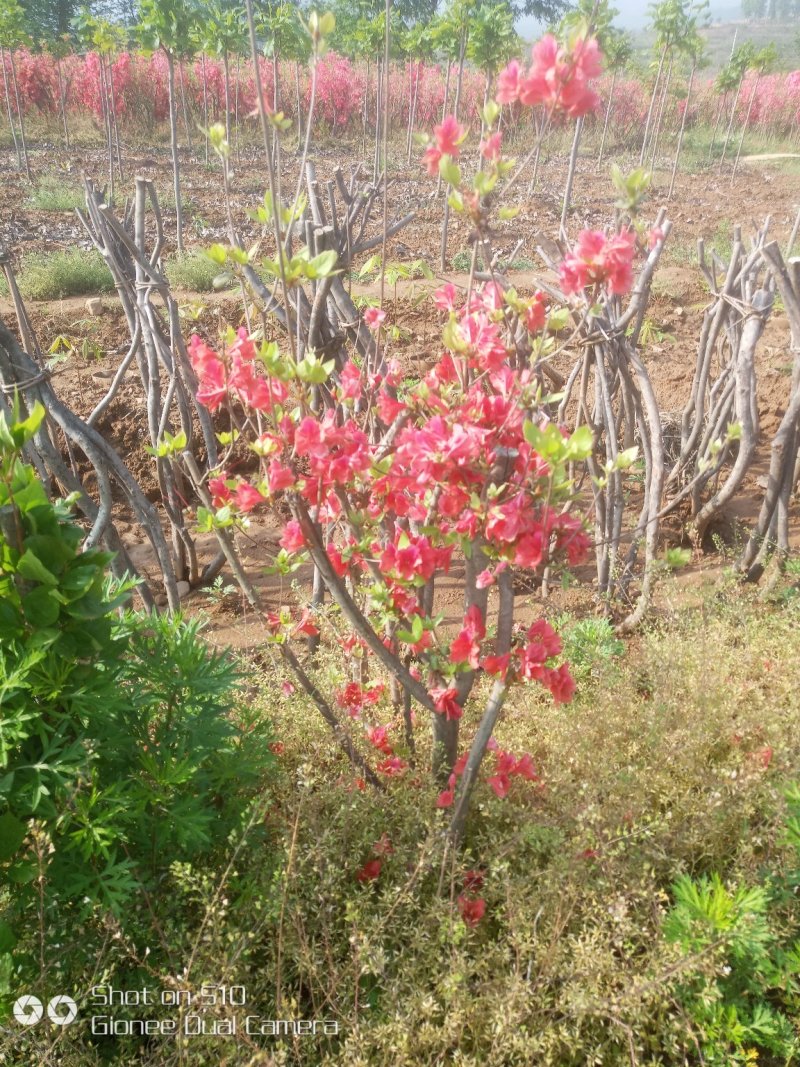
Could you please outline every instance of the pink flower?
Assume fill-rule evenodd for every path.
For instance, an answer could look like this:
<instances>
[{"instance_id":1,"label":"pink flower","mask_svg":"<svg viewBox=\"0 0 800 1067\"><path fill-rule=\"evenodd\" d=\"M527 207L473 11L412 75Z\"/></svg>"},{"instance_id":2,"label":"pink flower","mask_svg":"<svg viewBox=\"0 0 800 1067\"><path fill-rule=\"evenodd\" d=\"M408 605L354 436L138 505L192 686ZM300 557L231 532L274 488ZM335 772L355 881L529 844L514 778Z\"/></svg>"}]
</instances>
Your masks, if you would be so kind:
<instances>
[{"instance_id":1,"label":"pink flower","mask_svg":"<svg viewBox=\"0 0 800 1067\"><path fill-rule=\"evenodd\" d=\"M498 103L503 104L513 103L519 99L521 85L522 71L518 61L513 59L498 76L497 83L496 99Z\"/></svg>"},{"instance_id":2,"label":"pink flower","mask_svg":"<svg viewBox=\"0 0 800 1067\"><path fill-rule=\"evenodd\" d=\"M550 34L546 34L534 47L532 53L533 64L519 86L518 97L523 105L532 106L541 104L551 111L561 111L572 117L579 117L596 109L599 104L599 98L589 85L588 80L600 72L599 51L596 41L579 39L573 44L572 53L560 46L557 40Z\"/></svg>"},{"instance_id":3,"label":"pink flower","mask_svg":"<svg viewBox=\"0 0 800 1067\"><path fill-rule=\"evenodd\" d=\"M622 294L629 291L633 283L633 259L635 251L635 234L630 230L624 230L619 234L608 238L600 231L584 231L579 234L576 246L564 259L560 267L560 280L565 293L578 293L589 285L605 284L610 294Z\"/></svg>"},{"instance_id":4,"label":"pink flower","mask_svg":"<svg viewBox=\"0 0 800 1067\"><path fill-rule=\"evenodd\" d=\"M457 120L454 115L448 115L443 120L442 124L434 127L434 135L436 142L436 146L441 153L454 157L458 157L460 145L466 137L466 130Z\"/></svg>"},{"instance_id":5,"label":"pink flower","mask_svg":"<svg viewBox=\"0 0 800 1067\"><path fill-rule=\"evenodd\" d=\"M286 524L284 528L283 534L279 542L280 546L290 553L295 553L300 551L304 548L306 543L299 524L296 520L289 520Z\"/></svg>"},{"instance_id":6,"label":"pink flower","mask_svg":"<svg viewBox=\"0 0 800 1067\"><path fill-rule=\"evenodd\" d=\"M451 311L455 308L458 295L455 285L451 282L447 282L435 291L433 295L434 305L441 311Z\"/></svg>"},{"instance_id":7,"label":"pink flower","mask_svg":"<svg viewBox=\"0 0 800 1067\"><path fill-rule=\"evenodd\" d=\"M653 227L649 232L649 247L651 250L657 246L660 242L664 240L664 234L661 227Z\"/></svg>"},{"instance_id":8,"label":"pink flower","mask_svg":"<svg viewBox=\"0 0 800 1067\"><path fill-rule=\"evenodd\" d=\"M452 806L454 799L454 789L450 788L451 789L444 790L439 793L436 803L436 807L442 809Z\"/></svg>"},{"instance_id":9,"label":"pink flower","mask_svg":"<svg viewBox=\"0 0 800 1067\"><path fill-rule=\"evenodd\" d=\"M297 480L296 476L292 470L282 464L276 459L272 459L268 468L268 485L271 493L275 493L284 489L289 488L295 484Z\"/></svg>"},{"instance_id":10,"label":"pink flower","mask_svg":"<svg viewBox=\"0 0 800 1067\"><path fill-rule=\"evenodd\" d=\"M487 160L491 162L495 162L500 158L502 149L502 135L501 131L496 131L480 143L480 154Z\"/></svg>"},{"instance_id":11,"label":"pink flower","mask_svg":"<svg viewBox=\"0 0 800 1067\"><path fill-rule=\"evenodd\" d=\"M362 388L361 379L361 369L349 359L339 374L339 379L341 394L344 399L356 399L361 393Z\"/></svg>"},{"instance_id":12,"label":"pink flower","mask_svg":"<svg viewBox=\"0 0 800 1067\"><path fill-rule=\"evenodd\" d=\"M385 320L386 316L386 312L382 309L374 307L370 307L365 310L364 315L364 322L370 329L375 330L379 329Z\"/></svg>"}]
</instances>

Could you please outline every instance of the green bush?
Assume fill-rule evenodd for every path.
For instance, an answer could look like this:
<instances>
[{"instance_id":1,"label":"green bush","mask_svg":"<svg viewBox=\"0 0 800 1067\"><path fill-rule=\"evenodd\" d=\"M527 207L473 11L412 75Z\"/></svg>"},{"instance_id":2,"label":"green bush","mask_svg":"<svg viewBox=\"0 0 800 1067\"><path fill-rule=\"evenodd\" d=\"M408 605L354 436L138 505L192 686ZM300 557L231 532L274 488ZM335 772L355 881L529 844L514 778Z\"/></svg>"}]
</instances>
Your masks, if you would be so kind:
<instances>
[{"instance_id":1,"label":"green bush","mask_svg":"<svg viewBox=\"0 0 800 1067\"><path fill-rule=\"evenodd\" d=\"M46 175L39 179L35 188L28 198L27 203L32 209L50 212L72 212L77 208L85 207L84 192L79 188L66 182L62 176Z\"/></svg>"},{"instance_id":2,"label":"green bush","mask_svg":"<svg viewBox=\"0 0 800 1067\"><path fill-rule=\"evenodd\" d=\"M80 548L85 534L72 515L69 501L52 504L32 468L20 460L20 451L45 415L39 406L27 421L8 424L0 415L0 917L0 1015L21 986L33 990L43 981L42 960L71 983L99 957L109 919L127 937L154 940L152 907L143 904L163 893L174 864L200 863L215 871L225 858L229 837L239 832L273 760L266 728L237 708L240 679L229 655L209 649L198 637L198 625L175 618L119 614L134 584L108 580L109 553Z\"/></svg>"},{"instance_id":3,"label":"green bush","mask_svg":"<svg viewBox=\"0 0 800 1067\"><path fill-rule=\"evenodd\" d=\"M222 274L219 266L201 252L191 252L165 260L165 271L171 287L197 292L206 292L222 288L230 288L233 279Z\"/></svg>"},{"instance_id":4,"label":"green bush","mask_svg":"<svg viewBox=\"0 0 800 1067\"><path fill-rule=\"evenodd\" d=\"M800 1049L797 1013L800 1002L800 918L796 896L800 884L800 788L789 789L788 843L793 847L795 863L765 874L760 885L726 887L718 873L694 879L684 874L673 887L674 904L663 925L667 940L678 943L688 959L676 994L696 1028L705 1063L712 1067L761 1062L760 1053L774 1054L784 1063L793 1062Z\"/></svg>"},{"instance_id":5,"label":"green bush","mask_svg":"<svg viewBox=\"0 0 800 1067\"><path fill-rule=\"evenodd\" d=\"M38 300L62 299L68 297L114 291L113 278L100 253L95 250L85 250L76 248L49 253L33 253L23 258L18 279L19 286L23 296L29 299Z\"/></svg>"}]
</instances>

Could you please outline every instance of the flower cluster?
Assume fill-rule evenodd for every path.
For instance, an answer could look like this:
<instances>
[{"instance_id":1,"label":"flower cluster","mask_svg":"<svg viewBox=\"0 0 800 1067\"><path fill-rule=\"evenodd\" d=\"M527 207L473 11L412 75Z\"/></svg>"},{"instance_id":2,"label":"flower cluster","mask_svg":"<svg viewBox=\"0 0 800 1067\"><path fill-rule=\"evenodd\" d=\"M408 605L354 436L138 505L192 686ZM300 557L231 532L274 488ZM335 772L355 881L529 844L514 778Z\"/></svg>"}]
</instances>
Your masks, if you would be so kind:
<instances>
[{"instance_id":1,"label":"flower cluster","mask_svg":"<svg viewBox=\"0 0 800 1067\"><path fill-rule=\"evenodd\" d=\"M526 72L515 59L498 75L496 98L499 104L509 104L518 102L526 106L543 106L550 114L561 113L574 118L596 111L601 101L589 82L601 73L600 52L595 38L578 38L569 45L562 45L552 34L547 34L532 48L532 64Z\"/></svg>"},{"instance_id":2,"label":"flower cluster","mask_svg":"<svg viewBox=\"0 0 800 1067\"><path fill-rule=\"evenodd\" d=\"M633 284L633 261L636 249L636 235L631 229L626 229L610 237L599 231L581 231L575 246L565 257L560 266L560 279L563 290L568 294L578 293L592 285L604 285L610 294L623 294L629 291Z\"/></svg>"}]
</instances>

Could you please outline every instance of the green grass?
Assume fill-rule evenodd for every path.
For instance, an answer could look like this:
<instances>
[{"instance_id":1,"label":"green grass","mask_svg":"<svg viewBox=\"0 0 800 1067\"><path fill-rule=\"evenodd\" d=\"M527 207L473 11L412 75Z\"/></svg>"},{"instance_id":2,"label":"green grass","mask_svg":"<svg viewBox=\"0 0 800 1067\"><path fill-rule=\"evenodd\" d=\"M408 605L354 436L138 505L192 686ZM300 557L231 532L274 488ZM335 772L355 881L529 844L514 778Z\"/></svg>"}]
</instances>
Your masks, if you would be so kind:
<instances>
[{"instance_id":1,"label":"green grass","mask_svg":"<svg viewBox=\"0 0 800 1067\"><path fill-rule=\"evenodd\" d=\"M50 300L74 296L99 294L115 290L113 278L100 253L94 250L72 249L50 253L32 253L24 257L17 278L23 297L34 300Z\"/></svg>"},{"instance_id":2,"label":"green grass","mask_svg":"<svg viewBox=\"0 0 800 1067\"><path fill-rule=\"evenodd\" d=\"M188 252L167 260L163 266L171 287L198 292L208 292L217 288L214 284L215 280L221 276L222 272L219 265L214 263L203 252ZM227 283L224 288L230 287Z\"/></svg>"},{"instance_id":3,"label":"green grass","mask_svg":"<svg viewBox=\"0 0 800 1067\"><path fill-rule=\"evenodd\" d=\"M35 210L50 212L71 212L80 207L84 207L84 195L83 190L71 184L62 177L53 175L45 175L40 179L28 198L25 205Z\"/></svg>"}]
</instances>

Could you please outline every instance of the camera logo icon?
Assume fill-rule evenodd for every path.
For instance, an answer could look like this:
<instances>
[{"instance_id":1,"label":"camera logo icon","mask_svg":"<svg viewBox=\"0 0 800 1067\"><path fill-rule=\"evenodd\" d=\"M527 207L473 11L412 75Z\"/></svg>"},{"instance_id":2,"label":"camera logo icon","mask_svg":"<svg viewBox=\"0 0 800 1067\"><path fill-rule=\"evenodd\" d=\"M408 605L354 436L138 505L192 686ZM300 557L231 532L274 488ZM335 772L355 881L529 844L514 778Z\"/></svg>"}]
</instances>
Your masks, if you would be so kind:
<instances>
[{"instance_id":1,"label":"camera logo icon","mask_svg":"<svg viewBox=\"0 0 800 1067\"><path fill-rule=\"evenodd\" d=\"M23 995L16 1000L12 1009L14 1018L20 1025L30 1027L38 1024L42 1020L45 1010L41 1000L37 997L32 995ZM74 999L67 995L57 995L48 1002L46 1010L49 1021L55 1026L65 1026L71 1024L77 1016L78 1008Z\"/></svg>"}]
</instances>

